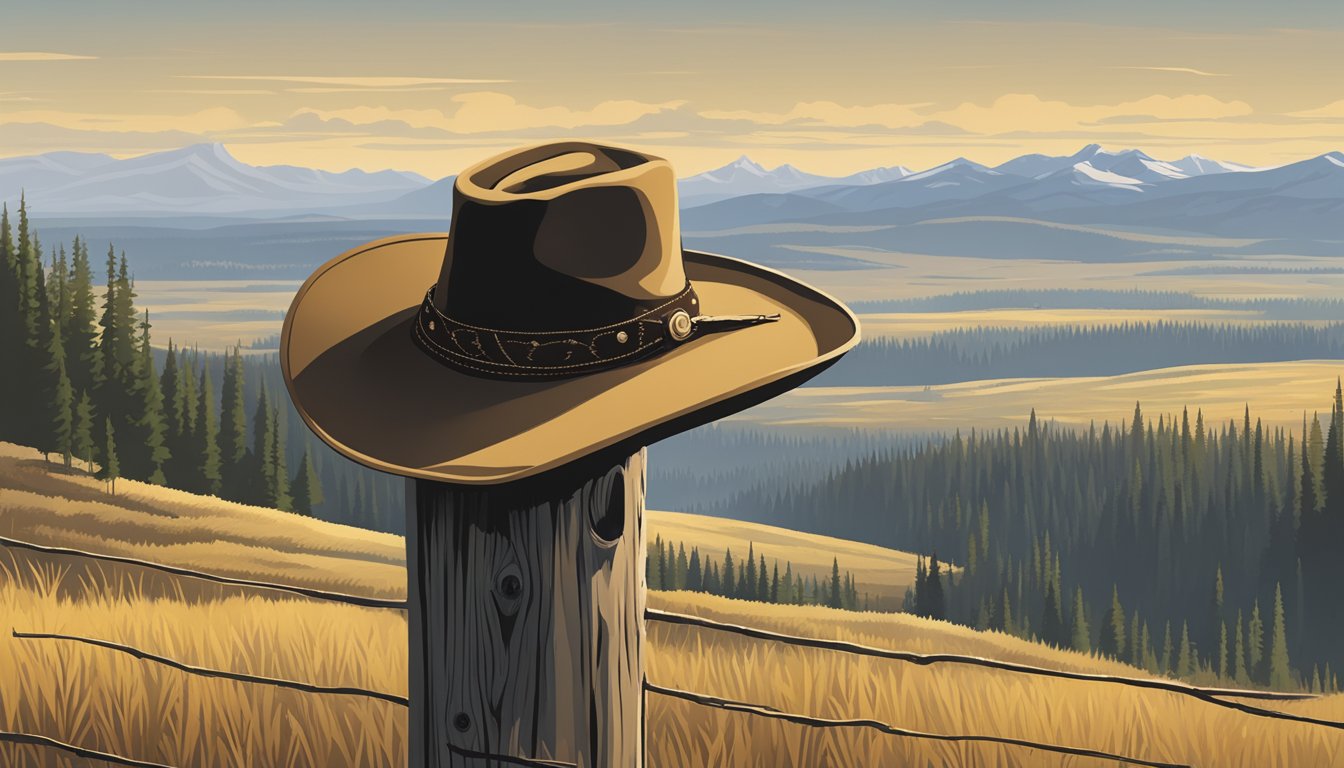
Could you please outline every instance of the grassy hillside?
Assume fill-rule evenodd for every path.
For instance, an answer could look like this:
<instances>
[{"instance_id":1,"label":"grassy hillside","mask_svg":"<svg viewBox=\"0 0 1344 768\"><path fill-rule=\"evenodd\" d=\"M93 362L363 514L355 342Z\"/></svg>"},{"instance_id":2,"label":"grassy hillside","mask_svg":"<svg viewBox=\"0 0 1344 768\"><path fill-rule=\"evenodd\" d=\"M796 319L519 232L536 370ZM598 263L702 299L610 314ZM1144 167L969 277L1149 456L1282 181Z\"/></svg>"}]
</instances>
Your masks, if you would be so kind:
<instances>
[{"instance_id":1,"label":"grassy hillside","mask_svg":"<svg viewBox=\"0 0 1344 768\"><path fill-rule=\"evenodd\" d=\"M916 570L916 554L849 540L796 531L775 526L702 515L652 510L649 514L647 536L652 541L657 535L675 543L685 543L688 553L693 545L720 563L725 552L730 547L739 559L746 554L748 543L754 544L756 552L765 556L769 566L777 560L782 573L786 563L791 563L794 573L824 582L831 577L833 560L838 560L840 570L853 573L861 601L865 595L873 600L872 605L879 610L898 610L907 588L913 583Z\"/></svg>"},{"instance_id":2,"label":"grassy hillside","mask_svg":"<svg viewBox=\"0 0 1344 768\"><path fill-rule=\"evenodd\" d=\"M1344 732L1258 719L1166 693L1032 677L966 666L925 667L777 645L709 630L650 624L649 681L821 716L871 717L927 732L1007 735L1201 765L1328 765L1344 763ZM305 694L252 684L195 677L111 651L65 641L17 639L0 633L0 729L28 731L170 765L400 766L406 739L405 711L391 703L341 695ZM58 632L122 642L192 664L329 685L353 685L404 695L406 618L398 611L354 607L175 578L134 567L0 548L0 612L7 630ZM56 474L7 448L0 462L0 535L122 553L214 571L372 595L399 593L399 539L235 505L126 482L115 501L100 495L96 481ZM1054 756L1016 747L947 744L879 735L858 729L817 730L650 696L648 725L651 766L902 765L1099 765L1097 760ZM1116 663L916 617L758 604L687 593L654 593L650 606L800 634L908 650L972 654L1077 670L1147 676ZM76 765L41 748L0 746L0 766ZM1273 706L1344 720L1344 696ZM665 515L674 530L694 533L699 522Z\"/></svg>"},{"instance_id":3,"label":"grassy hillside","mask_svg":"<svg viewBox=\"0 0 1344 768\"><path fill-rule=\"evenodd\" d=\"M405 595L403 538L144 484L118 480L118 495L104 493L103 484L79 470L69 471L43 461L34 451L0 441L0 536L199 569L217 574L390 597ZM823 581L830 577L833 557L856 578L860 595L870 594L881 608L897 609L915 574L915 555L906 552L771 526L692 514L649 511L647 537L651 541L659 536L721 559L729 547L742 556L751 544L771 562L792 563L794 572Z\"/></svg>"}]
</instances>

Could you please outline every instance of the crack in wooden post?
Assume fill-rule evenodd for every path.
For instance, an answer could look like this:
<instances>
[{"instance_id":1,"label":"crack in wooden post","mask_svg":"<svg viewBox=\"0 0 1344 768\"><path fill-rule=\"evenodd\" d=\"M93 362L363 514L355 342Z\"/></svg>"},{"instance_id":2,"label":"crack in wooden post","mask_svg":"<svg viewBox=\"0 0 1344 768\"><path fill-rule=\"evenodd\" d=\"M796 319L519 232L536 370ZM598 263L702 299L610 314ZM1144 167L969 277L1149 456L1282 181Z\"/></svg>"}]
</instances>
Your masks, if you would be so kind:
<instances>
[{"instance_id":1,"label":"crack in wooden post","mask_svg":"<svg viewBox=\"0 0 1344 768\"><path fill-rule=\"evenodd\" d=\"M496 486L463 486L414 479L407 484L407 529L409 665L409 766L480 768L493 764L489 756L514 755L537 761L562 761L579 766L643 766L644 749L644 698L643 685L645 536L644 529L645 454L642 450L630 456L597 456L532 479Z\"/></svg>"}]
</instances>

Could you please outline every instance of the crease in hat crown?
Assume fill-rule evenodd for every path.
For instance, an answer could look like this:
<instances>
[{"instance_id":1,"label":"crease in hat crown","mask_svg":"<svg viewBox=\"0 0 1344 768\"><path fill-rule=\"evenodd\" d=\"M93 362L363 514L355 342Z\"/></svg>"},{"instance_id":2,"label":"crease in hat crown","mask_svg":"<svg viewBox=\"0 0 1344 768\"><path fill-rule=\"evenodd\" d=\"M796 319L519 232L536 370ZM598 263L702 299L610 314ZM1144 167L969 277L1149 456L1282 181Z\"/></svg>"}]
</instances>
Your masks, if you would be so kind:
<instances>
[{"instance_id":1,"label":"crease in hat crown","mask_svg":"<svg viewBox=\"0 0 1344 768\"><path fill-rule=\"evenodd\" d=\"M591 327L619 321L669 300L689 286L682 261L675 175L667 160L635 151L587 142L569 141L532 146L497 155L460 172L454 183L452 221L444 262L435 290L435 306L458 320L491 328L539 331Z\"/></svg>"}]
</instances>

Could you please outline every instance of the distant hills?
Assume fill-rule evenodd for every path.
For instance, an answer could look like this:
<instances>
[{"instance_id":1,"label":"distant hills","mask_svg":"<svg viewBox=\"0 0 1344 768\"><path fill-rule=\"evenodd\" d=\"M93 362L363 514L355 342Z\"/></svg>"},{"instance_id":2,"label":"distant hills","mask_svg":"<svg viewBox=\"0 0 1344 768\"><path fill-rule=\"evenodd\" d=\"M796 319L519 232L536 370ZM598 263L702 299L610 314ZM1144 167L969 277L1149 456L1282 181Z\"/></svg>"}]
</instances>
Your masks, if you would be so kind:
<instances>
[{"instance_id":1,"label":"distant hills","mask_svg":"<svg viewBox=\"0 0 1344 768\"><path fill-rule=\"evenodd\" d=\"M728 165L681 180L678 185L682 207L691 207L727 198L750 194L786 192L831 185L844 186L860 186L898 180L912 174L910 170L902 166L871 169L844 177L828 177L805 173L787 164L769 170L744 155Z\"/></svg>"},{"instance_id":2,"label":"distant hills","mask_svg":"<svg viewBox=\"0 0 1344 768\"><path fill-rule=\"evenodd\" d=\"M222 215L246 213L288 214L307 213L390 201L430 184L430 180L416 174L394 171L365 172L358 170L335 173L293 166L254 167L236 160L222 144L202 144L119 160L103 154L63 152L0 160L0 197L10 201L23 189L43 215L100 214L163 214Z\"/></svg>"}]
</instances>

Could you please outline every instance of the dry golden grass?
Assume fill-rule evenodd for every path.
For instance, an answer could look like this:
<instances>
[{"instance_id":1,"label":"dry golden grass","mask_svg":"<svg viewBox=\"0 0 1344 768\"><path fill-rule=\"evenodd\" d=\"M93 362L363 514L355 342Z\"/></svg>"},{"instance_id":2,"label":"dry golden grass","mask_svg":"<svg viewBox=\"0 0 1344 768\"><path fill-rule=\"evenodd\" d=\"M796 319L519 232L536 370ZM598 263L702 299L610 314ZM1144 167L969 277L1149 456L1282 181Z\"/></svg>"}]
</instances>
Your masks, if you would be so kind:
<instances>
[{"instance_id":1,"label":"dry golden grass","mask_svg":"<svg viewBox=\"0 0 1344 768\"><path fill-rule=\"evenodd\" d=\"M393 704L350 696L297 693L266 686L200 678L76 642L13 639L11 629L83 635L131 645L192 664L329 685L352 685L405 694L405 617L398 611L357 608L169 577L135 567L0 548L0 728L38 733L77 744L180 766L393 766L404 762L405 712ZM648 677L653 683L738 698L816 716L877 718L898 726L939 733L996 734L1204 765L1289 766L1344 765L1344 732L1247 716L1167 693L1032 677L965 666L924 667L750 640L719 632L653 623L649 630ZM957 745L888 736L857 729L817 730L650 696L647 722L650 766L712 766L1097 765L1101 762L1003 746ZM818 607L772 606L688 593L653 593L650 606L793 633L921 652L963 653L1083 671L1144 675L1121 664L907 615L849 613ZM349 561L387 543L383 537L333 526L298 526L285 515L185 497L187 501L127 482L127 497L154 504L153 511L123 509L116 532L152 530L154 543L103 540L101 550L202 557L197 567L214 570L226 564L203 542L198 550L176 549L158 516L209 517L242 513L269 536L300 530L303 535L274 552L223 522L228 541L254 554L235 574L283 576L309 544L320 562ZM307 585L367 593L390 588L380 571L337 572L329 565L298 571ZM98 527L109 510L61 518L50 528L30 521L19 530L46 534L48 544L76 544L65 533L91 537L77 523ZM0 766L83 765L46 749L0 746ZM1276 707L1344 720L1344 695ZM9 488L13 471L38 484L32 466L0 462L0 484ZM12 516L11 490L0 491L0 531Z\"/></svg>"},{"instance_id":2,"label":"dry golden grass","mask_svg":"<svg viewBox=\"0 0 1344 768\"><path fill-rule=\"evenodd\" d=\"M103 483L77 470L68 472L44 461L33 450L0 441L0 535L41 544L136 558L226 575L389 597L405 595L403 538L334 524L310 518L130 481L118 481L116 497L103 492Z\"/></svg>"},{"instance_id":3,"label":"dry golden grass","mask_svg":"<svg viewBox=\"0 0 1344 768\"><path fill-rule=\"evenodd\" d=\"M79 745L176 766L387 766L404 761L405 710L385 702L350 696L304 694L272 687L196 677L111 651L63 641L14 639L10 629L64 633L121 642L196 665L333 685L356 685L405 694L405 620L399 612L197 589L190 594L164 595L147 590L132 568L113 566L82 576L83 584L66 583L75 577L58 558L0 550L0 728L41 734ZM61 765L51 749L0 747L0 765Z\"/></svg>"},{"instance_id":4,"label":"dry golden grass","mask_svg":"<svg viewBox=\"0 0 1344 768\"><path fill-rule=\"evenodd\" d=\"M1202 766L1344 766L1344 733L1311 726L1254 718L1174 694L1092 683L1046 679L959 665L919 666L803 648L778 646L733 635L651 623L652 647L647 670L650 681L823 717L870 717L903 727L932 733L1000 735ZM654 765L866 765L1099 765L1097 760L1054 755L1010 746L950 744L892 737L856 730L822 732L738 714L708 712L694 705L654 700L649 712L650 756ZM821 607L772 606L685 593L652 595L651 606L782 631L916 651L966 653L1076 670L1143 675L1123 665L908 615L855 614ZM1344 695L1280 707L1336 719L1344 718Z\"/></svg>"},{"instance_id":5,"label":"dry golden grass","mask_svg":"<svg viewBox=\"0 0 1344 768\"><path fill-rule=\"evenodd\" d=\"M730 548L738 560L746 555L749 543L755 544L756 553L765 555L769 568L777 560L782 576L786 563L791 563L794 573L824 581L831 576L833 559L838 558L840 569L854 573L861 601L865 595L872 597L872 607L881 610L895 610L900 607L907 587L913 583L916 571L916 556L910 553L858 542L796 531L763 524L677 512L652 511L648 513L647 537L651 542L659 535L675 543L684 543L688 552L695 546L721 564L725 551Z\"/></svg>"}]
</instances>

